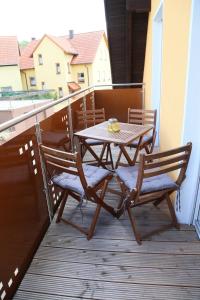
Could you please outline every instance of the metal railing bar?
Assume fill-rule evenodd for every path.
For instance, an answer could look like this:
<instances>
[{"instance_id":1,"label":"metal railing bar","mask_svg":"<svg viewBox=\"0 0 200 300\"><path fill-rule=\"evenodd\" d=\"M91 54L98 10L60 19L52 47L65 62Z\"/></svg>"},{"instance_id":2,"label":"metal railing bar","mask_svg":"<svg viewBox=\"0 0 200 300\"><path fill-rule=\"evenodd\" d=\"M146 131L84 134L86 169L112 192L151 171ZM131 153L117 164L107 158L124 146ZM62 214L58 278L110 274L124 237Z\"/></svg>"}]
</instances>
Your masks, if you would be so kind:
<instances>
[{"instance_id":1,"label":"metal railing bar","mask_svg":"<svg viewBox=\"0 0 200 300\"><path fill-rule=\"evenodd\" d=\"M146 84L144 83L122 83L118 84L102 84L94 85L94 87L98 87L109 86L115 86L113 87L117 86L115 87L120 86L118 87L123 86L138 86L139 85L143 86Z\"/></svg>"},{"instance_id":2,"label":"metal railing bar","mask_svg":"<svg viewBox=\"0 0 200 300\"><path fill-rule=\"evenodd\" d=\"M95 85L88 87L79 91L73 93L67 96L51 102L29 112L19 116L15 118L1 124L0 125L0 132L1 132L26 120L38 114L67 100L71 98L81 94L87 91L96 89L95 88L95 87L112 86L131 86L144 85L144 83L124 83L120 84L111 84Z\"/></svg>"},{"instance_id":3,"label":"metal railing bar","mask_svg":"<svg viewBox=\"0 0 200 300\"><path fill-rule=\"evenodd\" d=\"M87 88L69 95L69 96L64 97L57 100L55 100L50 103L44 105L40 107L17 117L1 124L0 125L0 132L5 130L20 123L21 122L27 120L27 119L36 115L40 113L65 101L72 97L76 96L86 91L87 90L93 89L93 86Z\"/></svg>"}]
</instances>

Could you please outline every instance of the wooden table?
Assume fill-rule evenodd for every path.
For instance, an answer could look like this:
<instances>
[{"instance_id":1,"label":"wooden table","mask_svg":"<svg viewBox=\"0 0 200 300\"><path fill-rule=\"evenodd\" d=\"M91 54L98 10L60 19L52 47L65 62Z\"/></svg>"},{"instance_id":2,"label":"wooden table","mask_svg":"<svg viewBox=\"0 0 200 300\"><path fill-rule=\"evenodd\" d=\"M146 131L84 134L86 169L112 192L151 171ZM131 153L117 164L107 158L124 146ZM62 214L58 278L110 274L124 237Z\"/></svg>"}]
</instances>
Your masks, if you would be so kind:
<instances>
[{"instance_id":1,"label":"wooden table","mask_svg":"<svg viewBox=\"0 0 200 300\"><path fill-rule=\"evenodd\" d=\"M88 138L104 141L106 146L106 143L113 143L118 144L121 151L124 155L127 161L130 166L134 165L139 151L139 147L141 143L143 135L150 131L154 127L152 126L142 125L138 125L126 123L120 123L120 132L114 133L108 132L107 128L108 122L106 121L99 124L80 131L75 133L75 136L77 136L88 150L98 162L102 167L106 168L105 164L101 160L89 145L84 141ZM129 143L139 138L138 147L135 152L133 160L131 159L128 153L125 148Z\"/></svg>"}]
</instances>

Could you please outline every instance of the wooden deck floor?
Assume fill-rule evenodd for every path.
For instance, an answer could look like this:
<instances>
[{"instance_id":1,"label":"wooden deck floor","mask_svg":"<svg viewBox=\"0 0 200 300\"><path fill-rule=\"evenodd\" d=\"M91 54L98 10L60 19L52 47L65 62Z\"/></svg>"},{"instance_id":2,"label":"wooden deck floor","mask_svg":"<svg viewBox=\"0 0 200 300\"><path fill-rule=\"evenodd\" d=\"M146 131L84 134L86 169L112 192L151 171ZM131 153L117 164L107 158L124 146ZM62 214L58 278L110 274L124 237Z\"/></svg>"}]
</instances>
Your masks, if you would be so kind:
<instances>
[{"instance_id":1,"label":"wooden deck floor","mask_svg":"<svg viewBox=\"0 0 200 300\"><path fill-rule=\"evenodd\" d=\"M122 216L118 221L102 209L93 240L89 241L75 229L63 223L52 223L33 260L31 265L14 298L16 300L58 300L71 299L128 300L155 299L160 300L165 299L172 300L179 299L196 300L200 299L200 244L193 227L182 225L180 231L172 229L148 238L139 247L135 241L127 215ZM169 221L169 216L166 207L162 204L158 209L149 204L142 208L138 208L135 214L140 232L146 233ZM87 203L81 211L75 207L74 201L70 201L65 210L65 216L69 215L85 225L89 224L94 210L94 205ZM106 200L116 205L119 197L107 192ZM112 181L111 186L117 189L116 181Z\"/></svg>"}]
</instances>

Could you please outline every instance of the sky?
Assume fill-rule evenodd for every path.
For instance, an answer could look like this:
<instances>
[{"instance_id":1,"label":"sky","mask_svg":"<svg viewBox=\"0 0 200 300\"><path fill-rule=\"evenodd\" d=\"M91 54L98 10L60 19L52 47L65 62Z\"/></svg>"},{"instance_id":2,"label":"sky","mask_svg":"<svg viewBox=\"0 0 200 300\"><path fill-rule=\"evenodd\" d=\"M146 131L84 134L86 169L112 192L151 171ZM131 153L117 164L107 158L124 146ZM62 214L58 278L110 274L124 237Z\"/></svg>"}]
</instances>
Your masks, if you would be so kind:
<instances>
[{"instance_id":1,"label":"sky","mask_svg":"<svg viewBox=\"0 0 200 300\"><path fill-rule=\"evenodd\" d=\"M45 34L60 35L66 35L70 29L74 29L74 33L89 32L89 31L106 30L104 6L104 0L28 0L1 0L0 35L1 36L8 36L12 35L17 36L19 41L25 40L29 41L32 37L39 38Z\"/></svg>"}]
</instances>

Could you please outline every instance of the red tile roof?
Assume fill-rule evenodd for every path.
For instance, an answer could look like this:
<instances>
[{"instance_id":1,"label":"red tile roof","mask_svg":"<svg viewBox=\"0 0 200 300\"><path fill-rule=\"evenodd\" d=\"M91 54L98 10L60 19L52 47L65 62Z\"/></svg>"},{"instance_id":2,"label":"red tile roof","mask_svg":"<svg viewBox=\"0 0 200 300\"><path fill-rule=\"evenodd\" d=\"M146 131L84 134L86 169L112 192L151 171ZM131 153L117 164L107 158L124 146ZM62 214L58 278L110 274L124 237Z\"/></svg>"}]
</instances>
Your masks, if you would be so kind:
<instances>
[{"instance_id":1,"label":"red tile roof","mask_svg":"<svg viewBox=\"0 0 200 300\"><path fill-rule=\"evenodd\" d=\"M104 31L97 31L95 32L91 32L78 34L74 34L74 36L72 39L68 39L73 47L77 50L78 54L79 55L74 56L71 62L71 64L85 64L92 63L94 60L100 41L103 35L104 35Z\"/></svg>"},{"instance_id":2,"label":"red tile roof","mask_svg":"<svg viewBox=\"0 0 200 300\"><path fill-rule=\"evenodd\" d=\"M68 39L61 37L57 37L50 35L45 34L38 42L36 46L30 51L29 55L30 57L33 56L33 52L36 50L39 45L43 40L46 37L50 39L52 41L65 52L71 54L77 54L77 52L73 47L69 41Z\"/></svg>"},{"instance_id":3,"label":"red tile roof","mask_svg":"<svg viewBox=\"0 0 200 300\"><path fill-rule=\"evenodd\" d=\"M73 38L71 39L67 36L56 37L51 35L44 35L42 39L32 41L22 52L20 60L20 69L26 69L33 68L33 53L45 37L48 37L52 41L66 53L74 55L72 59L71 64L88 64L93 62L101 39L105 35L103 31L97 31L95 32L91 32L78 34L74 34Z\"/></svg>"},{"instance_id":4,"label":"red tile roof","mask_svg":"<svg viewBox=\"0 0 200 300\"><path fill-rule=\"evenodd\" d=\"M63 50L64 50L64 52L71 54L78 54L77 50L73 46L71 42L70 44L70 40L64 37L56 37L51 35L47 35L47 37L48 37Z\"/></svg>"},{"instance_id":5,"label":"red tile roof","mask_svg":"<svg viewBox=\"0 0 200 300\"><path fill-rule=\"evenodd\" d=\"M20 68L21 70L30 69L34 68L34 62L32 57L30 57L34 50L37 46L39 42L39 40L34 40L30 42L25 48L21 50L20 63Z\"/></svg>"},{"instance_id":6,"label":"red tile roof","mask_svg":"<svg viewBox=\"0 0 200 300\"><path fill-rule=\"evenodd\" d=\"M1 36L0 39L0 64L1 66L10 65L18 65L19 63L19 48L17 38L16 36Z\"/></svg>"}]
</instances>

